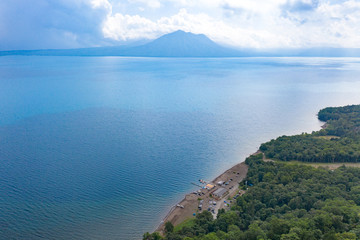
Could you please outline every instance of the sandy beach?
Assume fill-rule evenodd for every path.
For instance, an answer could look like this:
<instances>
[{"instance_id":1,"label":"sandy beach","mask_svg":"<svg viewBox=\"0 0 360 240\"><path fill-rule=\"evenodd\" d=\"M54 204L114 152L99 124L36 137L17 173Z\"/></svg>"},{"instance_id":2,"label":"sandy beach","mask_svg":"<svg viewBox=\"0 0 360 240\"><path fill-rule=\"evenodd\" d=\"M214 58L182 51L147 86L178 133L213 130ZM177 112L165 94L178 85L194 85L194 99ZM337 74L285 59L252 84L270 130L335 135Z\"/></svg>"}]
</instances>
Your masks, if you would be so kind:
<instances>
[{"instance_id":1,"label":"sandy beach","mask_svg":"<svg viewBox=\"0 0 360 240\"><path fill-rule=\"evenodd\" d=\"M176 225L194 216L193 214L201 212L198 208L200 200L198 199L203 199L203 204L202 211L207 210L210 204L209 201L216 201L216 205L214 205L214 212L213 214L215 219L218 210L224 207L224 201L231 197L235 195L239 192L238 186L241 181L245 178L248 170L248 166L243 162L230 168L210 182L208 183L212 183L215 187L211 189L201 189L199 194L193 193L187 194L184 199L172 208L163 220L155 231L163 233L165 223L168 221L175 225ZM228 194L219 199L215 200L211 195L214 192L221 187L227 190ZM221 186L216 183L221 182L228 182L227 186L224 184Z\"/></svg>"}]
</instances>

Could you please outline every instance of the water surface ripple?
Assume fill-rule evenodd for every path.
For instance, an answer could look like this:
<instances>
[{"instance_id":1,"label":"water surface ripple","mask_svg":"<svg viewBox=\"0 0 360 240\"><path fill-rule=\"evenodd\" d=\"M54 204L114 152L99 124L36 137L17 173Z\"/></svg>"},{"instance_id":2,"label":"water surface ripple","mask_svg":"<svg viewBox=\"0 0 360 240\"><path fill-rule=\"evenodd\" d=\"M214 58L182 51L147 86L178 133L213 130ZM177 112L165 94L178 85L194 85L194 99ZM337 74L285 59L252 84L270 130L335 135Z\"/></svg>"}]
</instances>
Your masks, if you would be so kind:
<instances>
[{"instance_id":1,"label":"water surface ripple","mask_svg":"<svg viewBox=\"0 0 360 240\"><path fill-rule=\"evenodd\" d=\"M360 58L255 58L209 59L126 58L108 57L91 58L73 57L30 57L10 56L0 58L0 237L7 239L140 239L144 232L154 230L170 208L188 192L195 189L190 183L200 178L211 179L255 151L260 143L280 135L307 132L319 129L321 124L316 118L317 111L323 107L360 103Z\"/></svg>"}]
</instances>

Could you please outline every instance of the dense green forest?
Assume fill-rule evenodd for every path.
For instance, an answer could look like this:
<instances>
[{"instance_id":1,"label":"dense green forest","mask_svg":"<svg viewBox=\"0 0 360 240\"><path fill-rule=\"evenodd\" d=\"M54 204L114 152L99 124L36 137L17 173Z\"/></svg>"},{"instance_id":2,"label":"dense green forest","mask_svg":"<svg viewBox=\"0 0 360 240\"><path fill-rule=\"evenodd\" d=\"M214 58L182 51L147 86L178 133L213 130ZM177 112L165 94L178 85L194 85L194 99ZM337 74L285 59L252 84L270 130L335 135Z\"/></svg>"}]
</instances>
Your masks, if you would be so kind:
<instances>
[{"instance_id":1,"label":"dense green forest","mask_svg":"<svg viewBox=\"0 0 360 240\"><path fill-rule=\"evenodd\" d=\"M304 165L270 161L264 162L262 154L250 156L246 159L249 169L246 179L240 183L240 188L247 189L245 194L237 198L229 211L220 210L215 220L207 210L201 213L181 226L173 227L170 222L166 224L166 235L161 237L158 233L144 234L143 239L152 240L158 239L175 240L181 239L188 240L285 240L345 240L360 239L360 168L341 167L335 170L316 168ZM282 160L289 160L294 159L314 162L318 160L325 162L337 161L341 162L356 161L359 157L359 147L360 106L349 106L340 108L327 108L319 112L319 119L327 122L327 128L311 134L304 134L292 137L282 137L262 145L262 149L268 157L275 157ZM297 151L288 150L289 146Z\"/></svg>"},{"instance_id":2,"label":"dense green forest","mask_svg":"<svg viewBox=\"0 0 360 240\"><path fill-rule=\"evenodd\" d=\"M265 143L260 146L260 150L264 152L267 158L275 159L285 161L297 160L307 162L360 162L360 105L353 105L351 106L326 108L320 111L318 115L319 120L326 121L326 127L319 131L308 134L304 134L292 136L283 136Z\"/></svg>"},{"instance_id":3,"label":"dense green forest","mask_svg":"<svg viewBox=\"0 0 360 240\"><path fill-rule=\"evenodd\" d=\"M164 239L175 240L179 239L224 240L257 240L261 239L284 240L311 240L322 239L327 240L344 239L360 239L360 169L341 167L333 171L324 169L317 169L309 166L272 162L263 162L261 154L247 158L246 162L250 167L246 181L252 185L243 196L238 197L236 202L229 211L222 211L218 213L217 219L213 220L212 215L206 211L197 215L190 223L175 231L169 223L167 229L167 233ZM158 233L144 235L144 239L162 239Z\"/></svg>"}]
</instances>

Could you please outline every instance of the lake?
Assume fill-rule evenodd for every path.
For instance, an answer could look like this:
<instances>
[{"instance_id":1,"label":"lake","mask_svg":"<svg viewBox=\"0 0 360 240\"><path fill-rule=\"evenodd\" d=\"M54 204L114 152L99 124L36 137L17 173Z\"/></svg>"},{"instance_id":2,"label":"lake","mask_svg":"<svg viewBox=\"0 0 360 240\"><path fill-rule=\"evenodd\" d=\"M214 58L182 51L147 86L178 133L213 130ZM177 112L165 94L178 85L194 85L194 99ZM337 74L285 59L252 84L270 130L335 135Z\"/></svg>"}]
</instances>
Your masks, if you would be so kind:
<instances>
[{"instance_id":1,"label":"lake","mask_svg":"<svg viewBox=\"0 0 360 240\"><path fill-rule=\"evenodd\" d=\"M201 178L210 180L256 151L261 143L281 135L288 135L319 130L322 124L315 115L322 107L360 104L360 58L237 58L211 59L92 57L63 57L9 56L0 58L0 236L6 239L141 239L143 233L155 229L171 207L183 198L184 194L197 188L190 184Z\"/></svg>"}]
</instances>

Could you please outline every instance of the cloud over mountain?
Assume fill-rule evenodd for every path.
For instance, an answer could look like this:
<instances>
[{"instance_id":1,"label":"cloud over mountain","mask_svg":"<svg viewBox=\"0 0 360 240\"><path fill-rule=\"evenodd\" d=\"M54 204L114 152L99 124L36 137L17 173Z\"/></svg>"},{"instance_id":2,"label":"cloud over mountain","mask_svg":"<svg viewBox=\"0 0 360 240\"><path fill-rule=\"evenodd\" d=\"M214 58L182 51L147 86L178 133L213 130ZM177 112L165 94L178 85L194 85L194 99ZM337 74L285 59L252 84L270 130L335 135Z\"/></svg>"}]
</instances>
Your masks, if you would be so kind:
<instances>
[{"instance_id":1,"label":"cloud over mountain","mask_svg":"<svg viewBox=\"0 0 360 240\"><path fill-rule=\"evenodd\" d=\"M14 0L0 2L0 50L11 49L88 47L111 45L142 39L152 39L179 29L192 32L205 34L213 40L225 44L240 47L270 48L289 47L360 47L360 2L356 0L207 0L192 1L188 0L82 0Z\"/></svg>"}]
</instances>

